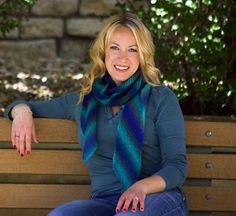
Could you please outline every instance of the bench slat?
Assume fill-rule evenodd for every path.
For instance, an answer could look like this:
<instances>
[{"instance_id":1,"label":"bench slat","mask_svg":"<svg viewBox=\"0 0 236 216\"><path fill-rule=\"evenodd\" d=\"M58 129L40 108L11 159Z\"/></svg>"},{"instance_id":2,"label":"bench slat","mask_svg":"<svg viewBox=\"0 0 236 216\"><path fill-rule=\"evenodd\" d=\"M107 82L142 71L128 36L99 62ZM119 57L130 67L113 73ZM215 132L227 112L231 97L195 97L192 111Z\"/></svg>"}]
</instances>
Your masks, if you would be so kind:
<instances>
[{"instance_id":1,"label":"bench slat","mask_svg":"<svg viewBox=\"0 0 236 216\"><path fill-rule=\"evenodd\" d=\"M200 178L219 179L236 179L236 174L235 170L236 166L236 159L235 154L187 154L187 158L189 162L188 177L191 178Z\"/></svg>"},{"instance_id":2,"label":"bench slat","mask_svg":"<svg viewBox=\"0 0 236 216\"><path fill-rule=\"evenodd\" d=\"M81 151L77 150L33 150L30 156L20 157L16 150L12 149L13 150L7 149L1 149L1 160L0 173L9 174L14 174L18 173L25 174L52 174L75 175L88 175L87 169L85 165L81 162L82 160L82 155Z\"/></svg>"},{"instance_id":3,"label":"bench slat","mask_svg":"<svg viewBox=\"0 0 236 216\"><path fill-rule=\"evenodd\" d=\"M184 186L183 189L185 192L187 197L192 197L188 199L189 209L193 211L236 211L236 188L234 187L222 187L192 186Z\"/></svg>"},{"instance_id":4,"label":"bench slat","mask_svg":"<svg viewBox=\"0 0 236 216\"><path fill-rule=\"evenodd\" d=\"M0 173L9 174L35 174L76 175L89 175L86 167L82 162L82 152L79 150L33 150L30 156L26 156L22 158L16 152L16 150L2 149L1 152L1 160ZM236 168L236 159L235 155L225 154L188 154L187 156L189 163L189 170L188 177L192 178L227 179L236 179L235 166ZM211 163L213 167L211 169Z\"/></svg>"},{"instance_id":5,"label":"bench slat","mask_svg":"<svg viewBox=\"0 0 236 216\"><path fill-rule=\"evenodd\" d=\"M236 147L236 124L231 122L207 122L189 121L185 121L186 129L186 141L187 145L194 146L203 146L228 147Z\"/></svg>"},{"instance_id":6,"label":"bench slat","mask_svg":"<svg viewBox=\"0 0 236 216\"><path fill-rule=\"evenodd\" d=\"M57 143L78 143L77 138L77 133L76 124L73 120L57 119L34 118L37 136L40 142ZM0 123L1 127L0 134L0 141L6 142L10 142L11 140L10 136L11 132L11 121L8 120L0 117Z\"/></svg>"},{"instance_id":7,"label":"bench slat","mask_svg":"<svg viewBox=\"0 0 236 216\"><path fill-rule=\"evenodd\" d=\"M57 206L66 202L81 199L85 199L89 197L90 185L48 185L26 184L0 184L0 208L53 208Z\"/></svg>"},{"instance_id":8,"label":"bench slat","mask_svg":"<svg viewBox=\"0 0 236 216\"><path fill-rule=\"evenodd\" d=\"M186 141L187 145L194 146L205 146L232 147L236 147L236 124L231 122L202 122L186 120L185 122L186 126ZM36 129L38 137L41 142L64 143L77 143L77 131L75 122L70 120L58 119L35 119ZM0 118L0 124L3 129L0 130L0 141L10 141L10 128L11 122L3 118ZM207 131L211 131L211 136L209 137L206 136Z\"/></svg>"},{"instance_id":9,"label":"bench slat","mask_svg":"<svg viewBox=\"0 0 236 216\"><path fill-rule=\"evenodd\" d=\"M78 199L86 199L89 195L90 185L37 185L31 184L27 185L15 184L6 184L4 185L0 185L0 208L53 208L58 205L66 202ZM212 187L184 186L183 188L186 193L187 197L192 197L188 201L190 210L197 211L236 211L236 188L220 187Z\"/></svg>"},{"instance_id":10,"label":"bench slat","mask_svg":"<svg viewBox=\"0 0 236 216\"><path fill-rule=\"evenodd\" d=\"M0 215L3 216L45 216L51 211L48 209L0 209Z\"/></svg>"}]
</instances>

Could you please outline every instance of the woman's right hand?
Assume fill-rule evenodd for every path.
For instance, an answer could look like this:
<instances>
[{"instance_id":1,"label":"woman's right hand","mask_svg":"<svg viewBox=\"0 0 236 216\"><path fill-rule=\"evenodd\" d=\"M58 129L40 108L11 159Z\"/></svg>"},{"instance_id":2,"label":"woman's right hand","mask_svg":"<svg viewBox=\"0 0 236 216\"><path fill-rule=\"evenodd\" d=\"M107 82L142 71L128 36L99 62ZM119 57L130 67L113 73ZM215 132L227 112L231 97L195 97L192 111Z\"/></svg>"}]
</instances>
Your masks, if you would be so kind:
<instances>
[{"instance_id":1,"label":"woman's right hand","mask_svg":"<svg viewBox=\"0 0 236 216\"><path fill-rule=\"evenodd\" d=\"M38 143L38 141L36 137L35 128L32 113L28 106L24 104L20 104L15 106L12 110L11 115L13 119L12 125L11 136L11 137L13 148L16 148L21 156L23 157L25 153L29 155L31 152L31 147L32 141L36 143Z\"/></svg>"}]
</instances>

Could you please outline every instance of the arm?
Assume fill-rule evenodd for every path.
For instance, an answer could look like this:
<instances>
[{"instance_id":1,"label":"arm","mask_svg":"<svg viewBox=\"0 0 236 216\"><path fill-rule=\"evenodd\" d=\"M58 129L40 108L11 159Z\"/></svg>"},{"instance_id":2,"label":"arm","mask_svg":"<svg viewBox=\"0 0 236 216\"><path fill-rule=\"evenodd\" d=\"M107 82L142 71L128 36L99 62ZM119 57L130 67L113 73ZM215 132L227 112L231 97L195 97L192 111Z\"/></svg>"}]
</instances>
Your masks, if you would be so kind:
<instances>
[{"instance_id":1,"label":"arm","mask_svg":"<svg viewBox=\"0 0 236 216\"><path fill-rule=\"evenodd\" d=\"M38 142L36 137L35 128L34 124L33 117L39 117L62 118L70 118L70 119L74 117L74 113L75 107L78 101L78 97L76 93L70 93L48 101L37 101L31 102L20 100L22 101L17 101L11 104L7 107L5 112L5 116L12 120L13 120L12 125L11 137L13 148L17 149L21 156L24 156L26 148L26 154L30 154L31 150L31 145L32 141L36 143Z\"/></svg>"},{"instance_id":2,"label":"arm","mask_svg":"<svg viewBox=\"0 0 236 216\"><path fill-rule=\"evenodd\" d=\"M163 89L165 90L159 92L154 98L155 103L154 104L155 110L152 112L155 113L155 128L158 140L153 143L158 142L160 146L161 160L161 169L159 170L151 176L138 181L135 183L126 191L122 195L117 205L117 209L120 210L123 204L123 210L128 208L132 202L132 208L135 212L138 202L140 205L140 211L144 210L144 201L147 194L161 192L165 190L169 190L174 188L180 185L184 182L186 176L187 170L187 163L185 153L185 142L184 119L177 100L174 94L168 89Z\"/></svg>"}]
</instances>

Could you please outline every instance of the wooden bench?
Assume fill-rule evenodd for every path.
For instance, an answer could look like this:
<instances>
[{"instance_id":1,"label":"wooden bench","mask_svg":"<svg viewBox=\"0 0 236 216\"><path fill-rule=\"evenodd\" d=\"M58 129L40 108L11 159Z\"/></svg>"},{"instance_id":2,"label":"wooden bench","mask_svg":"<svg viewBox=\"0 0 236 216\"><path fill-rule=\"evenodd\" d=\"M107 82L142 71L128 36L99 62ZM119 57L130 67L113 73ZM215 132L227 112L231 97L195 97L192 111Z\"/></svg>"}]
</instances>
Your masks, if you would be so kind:
<instances>
[{"instance_id":1,"label":"wooden bench","mask_svg":"<svg viewBox=\"0 0 236 216\"><path fill-rule=\"evenodd\" d=\"M40 216L45 215L53 208L60 204L73 200L85 198L89 196L90 186L90 181L86 168L81 161L81 151L77 142L77 131L75 122L67 120L55 119L35 119L36 125L36 130L41 144L34 144L32 154L29 156L20 157L16 151L12 149L10 142L10 135L11 121L0 117L0 216L18 215L23 216ZM236 120L228 121L201 121L186 118L186 127L189 168L188 178L183 188L186 193L191 215L200 215L231 216L236 215L236 150Z\"/></svg>"}]
</instances>

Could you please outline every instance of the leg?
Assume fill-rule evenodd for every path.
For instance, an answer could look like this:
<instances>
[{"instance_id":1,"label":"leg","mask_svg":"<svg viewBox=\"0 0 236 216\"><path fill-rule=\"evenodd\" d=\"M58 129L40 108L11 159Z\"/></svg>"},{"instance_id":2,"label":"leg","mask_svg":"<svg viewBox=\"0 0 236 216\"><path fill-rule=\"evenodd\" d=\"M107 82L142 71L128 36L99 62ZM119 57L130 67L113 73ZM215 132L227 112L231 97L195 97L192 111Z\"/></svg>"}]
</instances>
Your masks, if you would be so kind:
<instances>
[{"instance_id":1,"label":"leg","mask_svg":"<svg viewBox=\"0 0 236 216\"><path fill-rule=\"evenodd\" d=\"M147 196L145 200L145 208L144 212L140 212L138 209L136 213L129 211L126 213L121 212L115 215L116 216L188 216L188 211L185 197L183 193L178 189L175 189L175 190L158 193L147 195Z\"/></svg>"},{"instance_id":2,"label":"leg","mask_svg":"<svg viewBox=\"0 0 236 216\"><path fill-rule=\"evenodd\" d=\"M56 208L49 213L48 216L105 216L103 215L109 216L113 216L115 213L115 207L112 203L108 202L107 203L105 199L100 199L90 198L92 199L74 201L61 205Z\"/></svg>"}]
</instances>

